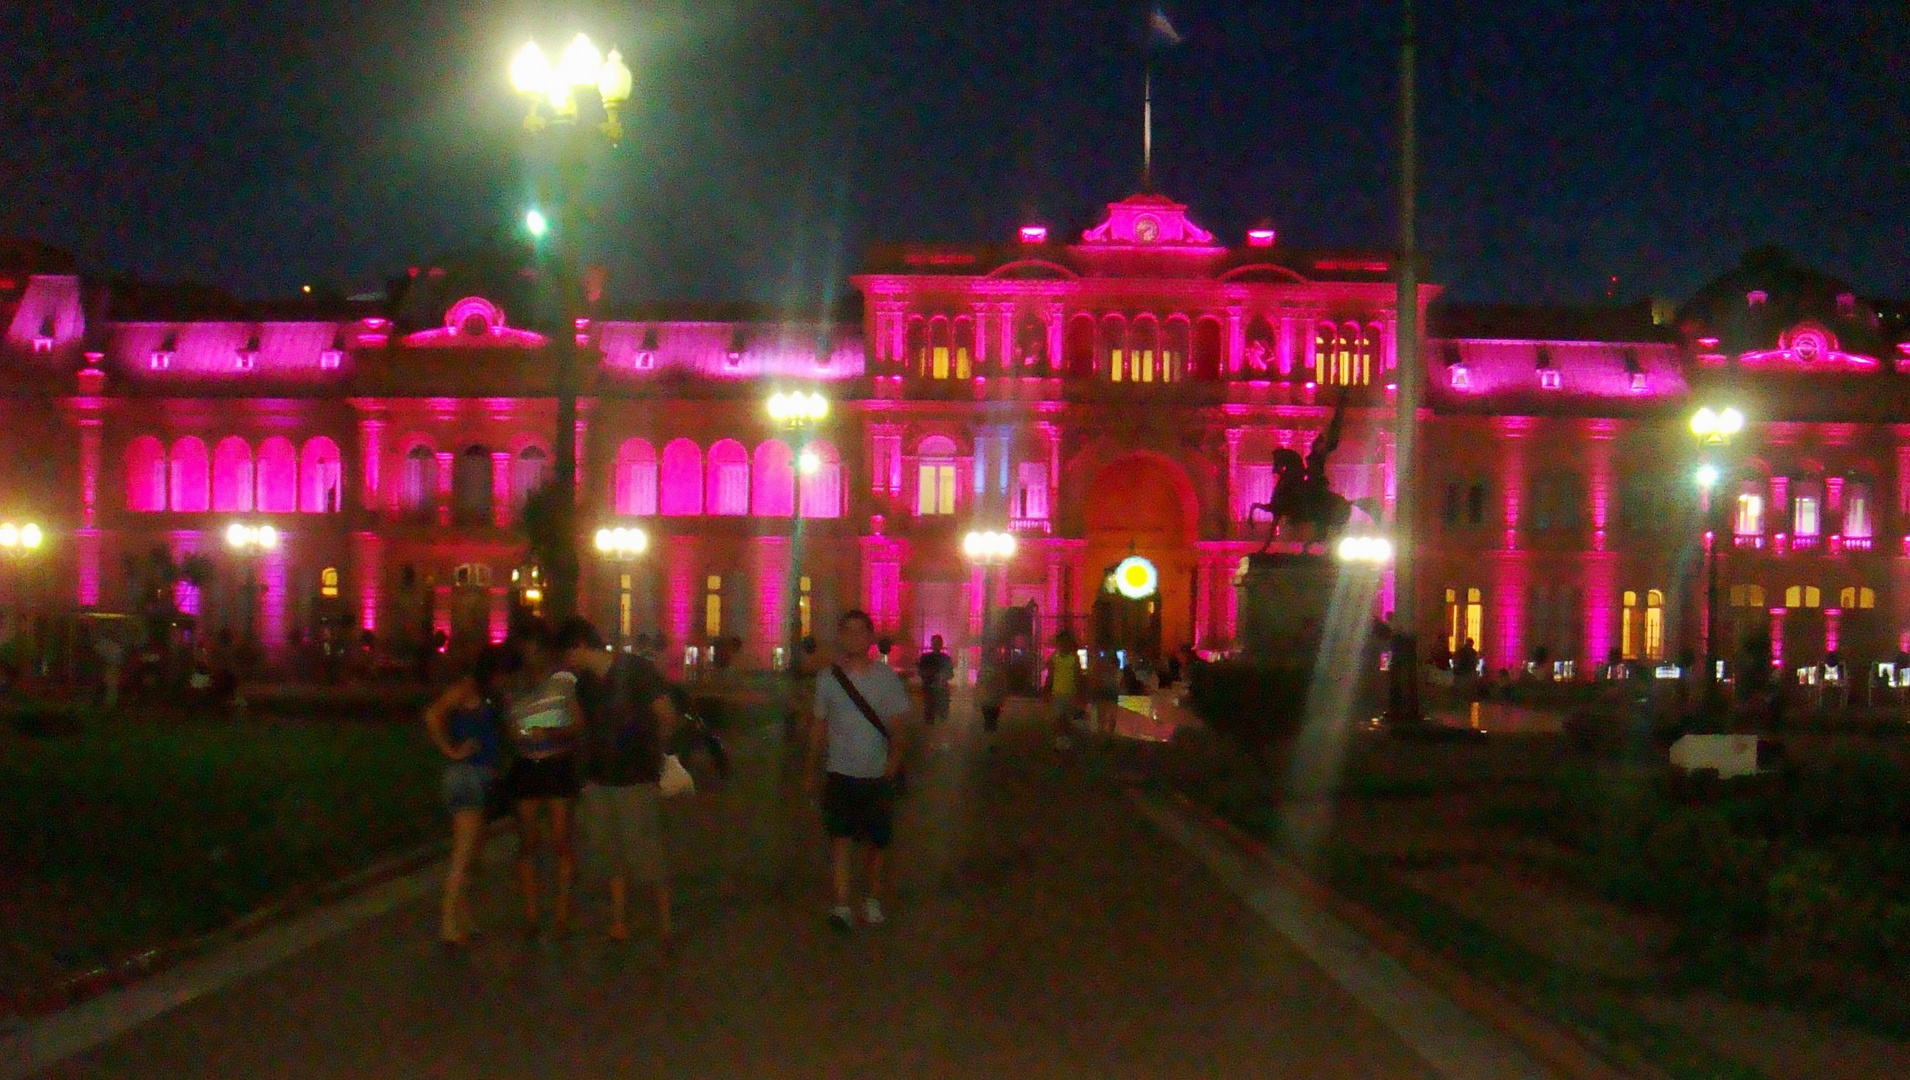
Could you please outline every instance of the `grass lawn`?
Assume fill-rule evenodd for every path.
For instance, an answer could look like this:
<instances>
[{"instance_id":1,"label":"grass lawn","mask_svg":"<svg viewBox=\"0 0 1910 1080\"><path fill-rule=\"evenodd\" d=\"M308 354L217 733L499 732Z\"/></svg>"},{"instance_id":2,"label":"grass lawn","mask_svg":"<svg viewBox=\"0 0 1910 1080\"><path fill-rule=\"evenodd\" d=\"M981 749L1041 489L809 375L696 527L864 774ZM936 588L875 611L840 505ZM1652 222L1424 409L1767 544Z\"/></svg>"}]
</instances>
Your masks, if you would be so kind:
<instances>
[{"instance_id":1,"label":"grass lawn","mask_svg":"<svg viewBox=\"0 0 1910 1080\"><path fill-rule=\"evenodd\" d=\"M0 999L37 989L68 975L220 927L266 903L342 875L444 831L438 792L439 759L416 724L398 715L386 723L294 723L266 720L86 719L77 735L32 740L0 721Z\"/></svg>"},{"instance_id":2,"label":"grass lawn","mask_svg":"<svg viewBox=\"0 0 1910 1080\"><path fill-rule=\"evenodd\" d=\"M1827 1075L1797 1064L1822 1063L1856 1041L1872 1048L1861 1064L1846 1058L1836 1075L1854 1077L1902 1076L1892 1066L1910 1058L1910 1045L1853 1030L1825 1012L1726 1001L1720 984L1678 950L1679 921L1641 904L1619 903L1585 888L1558 845L1536 836L1526 820L1554 799L1563 772L1585 767L1556 737L1497 736L1483 743L1425 744L1360 733L1349 744L1329 827L1310 856L1319 877L1419 940L1583 1034L1619 1064L1644 1064L1669 1077L1746 1080ZM1280 808L1290 763L1279 753L1270 774L1204 733L1176 743L1161 778L1279 848L1285 828ZM1696 1023L1691 1018L1717 1015L1721 1002L1759 1019L1744 1027Z\"/></svg>"}]
</instances>

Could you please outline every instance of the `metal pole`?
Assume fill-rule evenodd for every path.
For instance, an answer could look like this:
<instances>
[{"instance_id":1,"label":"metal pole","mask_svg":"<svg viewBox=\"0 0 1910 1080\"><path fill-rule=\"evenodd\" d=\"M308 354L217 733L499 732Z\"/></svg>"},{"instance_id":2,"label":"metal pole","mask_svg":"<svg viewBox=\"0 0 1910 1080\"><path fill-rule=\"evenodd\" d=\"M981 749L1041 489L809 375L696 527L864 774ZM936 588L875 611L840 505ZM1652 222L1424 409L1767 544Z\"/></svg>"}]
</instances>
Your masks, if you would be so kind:
<instances>
[{"instance_id":1,"label":"metal pole","mask_svg":"<svg viewBox=\"0 0 1910 1080\"><path fill-rule=\"evenodd\" d=\"M1388 714L1393 723L1421 720L1418 695L1416 535L1416 460L1420 370L1416 230L1416 24L1413 0L1402 0L1399 115L1400 161L1399 206L1399 262L1396 313L1395 421L1394 604L1392 625L1396 633Z\"/></svg>"},{"instance_id":2,"label":"metal pole","mask_svg":"<svg viewBox=\"0 0 1910 1080\"><path fill-rule=\"evenodd\" d=\"M1142 189L1146 191L1152 191L1151 174L1151 61L1147 66L1144 81L1144 136L1143 145L1144 155Z\"/></svg>"}]
</instances>

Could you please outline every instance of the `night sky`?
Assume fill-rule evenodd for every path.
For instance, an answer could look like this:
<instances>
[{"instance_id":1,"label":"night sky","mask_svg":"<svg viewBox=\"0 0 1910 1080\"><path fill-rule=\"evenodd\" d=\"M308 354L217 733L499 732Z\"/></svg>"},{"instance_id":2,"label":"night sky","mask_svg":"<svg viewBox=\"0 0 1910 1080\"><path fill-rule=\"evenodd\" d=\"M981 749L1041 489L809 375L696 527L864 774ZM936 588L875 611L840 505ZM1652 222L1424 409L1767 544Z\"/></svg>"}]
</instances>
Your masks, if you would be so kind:
<instances>
[{"instance_id":1,"label":"night sky","mask_svg":"<svg viewBox=\"0 0 1910 1080\"><path fill-rule=\"evenodd\" d=\"M246 295L285 294L310 281L366 289L408 266L510 230L527 202L520 105L507 84L509 57L533 33L554 53L577 28L623 50L637 76L628 143L595 166L598 257L612 268L611 299L746 299L808 308L839 293L869 240L1003 240L1030 218L1072 233L1096 221L1099 206L1138 188L1143 5L1125 0L675 0L625 4L285 1L135 4L10 0L0 25L0 235L25 235L77 250L85 269L212 282ZM1469 300L1597 300L1616 274L1620 298L1685 295L1758 243L1776 243L1876 294L1910 296L1910 17L1899 3L1421 0L1422 236L1435 279ZM1157 66L1157 185L1228 242L1265 217L1296 245L1389 247L1395 239L1396 0L1182 0L1164 7L1186 39Z\"/></svg>"}]
</instances>

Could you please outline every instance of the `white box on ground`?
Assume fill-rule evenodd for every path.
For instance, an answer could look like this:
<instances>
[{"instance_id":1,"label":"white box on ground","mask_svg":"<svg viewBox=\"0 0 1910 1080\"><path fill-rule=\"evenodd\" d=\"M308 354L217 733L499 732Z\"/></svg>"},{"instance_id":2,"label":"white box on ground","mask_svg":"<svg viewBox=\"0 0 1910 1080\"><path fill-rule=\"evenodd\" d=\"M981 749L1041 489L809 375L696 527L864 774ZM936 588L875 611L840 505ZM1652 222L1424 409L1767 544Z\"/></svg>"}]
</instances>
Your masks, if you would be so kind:
<instances>
[{"instance_id":1,"label":"white box on ground","mask_svg":"<svg viewBox=\"0 0 1910 1080\"><path fill-rule=\"evenodd\" d=\"M1678 739L1670 748L1670 764L1688 771L1713 768L1722 779L1758 773L1759 737L1751 734L1687 734Z\"/></svg>"}]
</instances>

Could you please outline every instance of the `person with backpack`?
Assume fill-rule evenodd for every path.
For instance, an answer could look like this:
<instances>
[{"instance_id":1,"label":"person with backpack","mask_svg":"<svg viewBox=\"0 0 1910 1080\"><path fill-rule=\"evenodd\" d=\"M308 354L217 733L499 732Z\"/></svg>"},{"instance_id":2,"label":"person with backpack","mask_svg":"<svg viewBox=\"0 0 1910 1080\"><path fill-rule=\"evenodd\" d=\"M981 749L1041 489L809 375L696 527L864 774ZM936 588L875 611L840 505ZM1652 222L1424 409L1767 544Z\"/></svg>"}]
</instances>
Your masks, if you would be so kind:
<instances>
[{"instance_id":1,"label":"person with backpack","mask_svg":"<svg viewBox=\"0 0 1910 1080\"><path fill-rule=\"evenodd\" d=\"M811 794L820 789L822 814L831 845L833 904L828 917L831 925L844 933L853 930L855 914L850 906L852 857L857 847L863 850L867 889L863 907L863 920L872 927L886 921L879 899L884 883L884 855L892 840L896 780L905 756L903 722L913 707L907 688L891 666L877 662L869 655L875 634L869 614L852 609L839 617L837 631L838 661L817 674L805 781ZM826 755L826 775L818 770Z\"/></svg>"},{"instance_id":2,"label":"person with backpack","mask_svg":"<svg viewBox=\"0 0 1910 1080\"><path fill-rule=\"evenodd\" d=\"M578 759L583 786L579 798L579 818L591 863L606 874L611 909L608 936L615 941L628 940L627 899L632 880L650 886L655 904L655 926L659 941L668 949L672 938L671 902L662 833L661 808L664 749L681 722L666 680L649 661L635 655L608 651L600 634L587 619L572 616L555 633L555 648L578 679L578 694L583 720Z\"/></svg>"}]
</instances>

